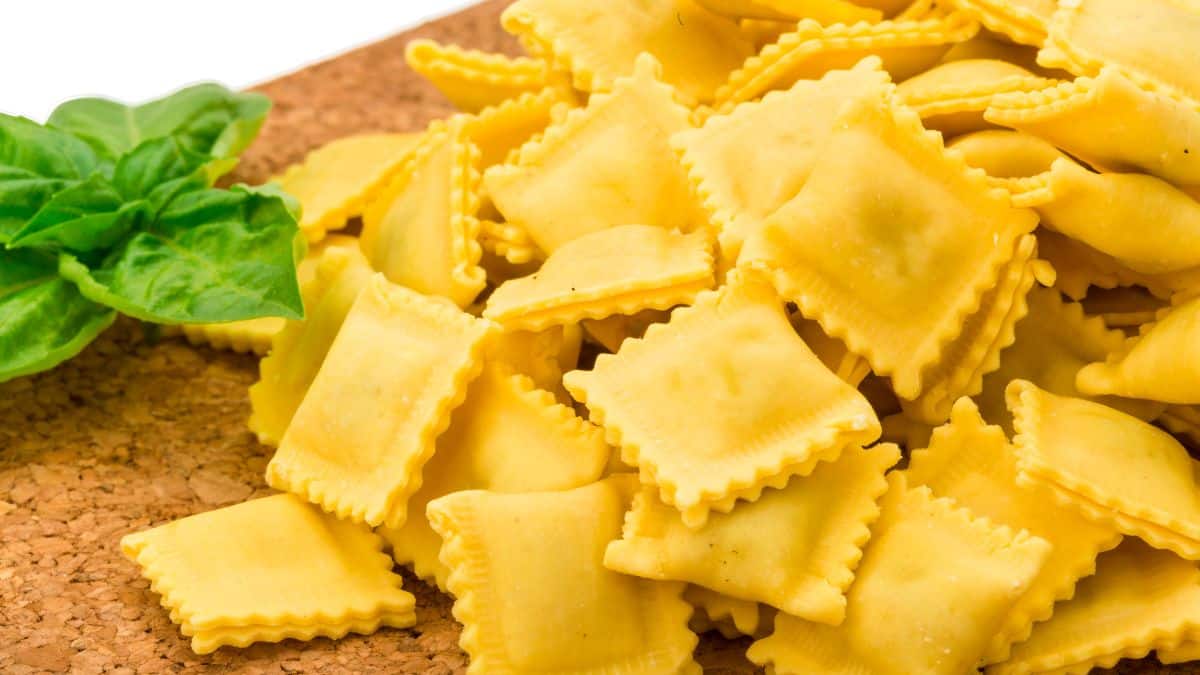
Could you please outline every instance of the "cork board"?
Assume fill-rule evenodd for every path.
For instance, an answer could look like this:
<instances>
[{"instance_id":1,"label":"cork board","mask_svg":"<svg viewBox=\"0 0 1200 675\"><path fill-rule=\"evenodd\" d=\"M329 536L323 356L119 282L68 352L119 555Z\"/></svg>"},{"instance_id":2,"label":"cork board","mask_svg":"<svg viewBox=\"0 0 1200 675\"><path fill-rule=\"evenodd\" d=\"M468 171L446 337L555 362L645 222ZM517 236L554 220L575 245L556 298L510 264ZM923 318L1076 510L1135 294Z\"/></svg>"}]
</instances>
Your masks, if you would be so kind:
<instances>
[{"instance_id":1,"label":"cork board","mask_svg":"<svg viewBox=\"0 0 1200 675\"><path fill-rule=\"evenodd\" d=\"M244 428L249 411L246 389L257 378L255 357L193 347L177 339L154 340L135 322L122 319L79 357L51 372L0 384L0 672L16 675L68 672L89 673L226 672L265 673L459 673L468 661L456 644L460 628L450 614L450 600L406 574L404 586L418 597L417 626L408 630L384 629L373 635L255 645L243 650L225 648L204 657L194 655L133 565L120 556L117 540L125 533L268 493L261 476L271 453ZM356 131L419 130L431 119L452 112L448 102L405 67L402 50L409 39L421 36L477 48L516 54L516 44L499 30L498 15L508 0L491 0L472 9L306 69L257 88L276 102L261 136L237 170L236 180L260 182L325 141ZM755 669L742 657L748 641L729 642L711 634L703 636L697 658L711 673L749 673ZM1194 667L1165 668L1149 659L1120 664L1119 673L1195 673Z\"/></svg>"}]
</instances>

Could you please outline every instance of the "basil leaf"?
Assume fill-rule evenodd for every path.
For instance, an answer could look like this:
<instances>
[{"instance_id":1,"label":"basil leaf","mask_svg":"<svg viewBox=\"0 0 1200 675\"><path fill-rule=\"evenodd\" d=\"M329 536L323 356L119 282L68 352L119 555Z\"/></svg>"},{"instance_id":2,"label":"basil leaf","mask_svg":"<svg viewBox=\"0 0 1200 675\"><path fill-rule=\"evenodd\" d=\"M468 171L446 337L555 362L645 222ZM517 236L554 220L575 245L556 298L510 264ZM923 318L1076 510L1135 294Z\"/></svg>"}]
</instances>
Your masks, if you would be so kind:
<instances>
[{"instance_id":1,"label":"basil leaf","mask_svg":"<svg viewBox=\"0 0 1200 675\"><path fill-rule=\"evenodd\" d=\"M7 242L53 195L66 187L86 178L103 166L100 159L87 144L66 133L45 128L25 118L0 115L0 244Z\"/></svg>"},{"instance_id":2,"label":"basil leaf","mask_svg":"<svg viewBox=\"0 0 1200 675\"><path fill-rule=\"evenodd\" d=\"M0 381L48 369L76 355L114 320L116 312L85 299L75 286L59 277L53 258L34 251L5 251L0 248Z\"/></svg>"},{"instance_id":3,"label":"basil leaf","mask_svg":"<svg viewBox=\"0 0 1200 675\"><path fill-rule=\"evenodd\" d=\"M85 98L68 101L57 108L46 122L49 126L69 132L84 140L102 155L115 159L147 140L175 135L190 151L226 158L237 156L255 137L270 107L269 99L259 94L233 92L219 85L210 83L188 87L163 98L133 107L103 98Z\"/></svg>"},{"instance_id":4,"label":"basil leaf","mask_svg":"<svg viewBox=\"0 0 1200 675\"><path fill-rule=\"evenodd\" d=\"M59 270L63 277L75 282L85 296L136 318L162 323L224 322L266 316L302 318L303 309L295 272L298 231L296 222L280 198L236 188L227 191L208 189L182 193L166 206L154 222L129 236L95 267L66 252L60 255Z\"/></svg>"},{"instance_id":5,"label":"basil leaf","mask_svg":"<svg viewBox=\"0 0 1200 675\"><path fill-rule=\"evenodd\" d=\"M63 248L82 253L111 247L129 232L148 208L144 200L127 201L106 178L97 173L83 181L61 190L43 205L41 209L14 234L8 244L9 248L39 247L57 249Z\"/></svg>"},{"instance_id":6,"label":"basil leaf","mask_svg":"<svg viewBox=\"0 0 1200 675\"><path fill-rule=\"evenodd\" d=\"M259 185L250 185L242 183L237 183L233 187L249 192L269 196L274 196L283 200L286 207L291 215L299 222L302 216L302 205L298 199L283 189L281 185L275 182L270 182Z\"/></svg>"}]
</instances>

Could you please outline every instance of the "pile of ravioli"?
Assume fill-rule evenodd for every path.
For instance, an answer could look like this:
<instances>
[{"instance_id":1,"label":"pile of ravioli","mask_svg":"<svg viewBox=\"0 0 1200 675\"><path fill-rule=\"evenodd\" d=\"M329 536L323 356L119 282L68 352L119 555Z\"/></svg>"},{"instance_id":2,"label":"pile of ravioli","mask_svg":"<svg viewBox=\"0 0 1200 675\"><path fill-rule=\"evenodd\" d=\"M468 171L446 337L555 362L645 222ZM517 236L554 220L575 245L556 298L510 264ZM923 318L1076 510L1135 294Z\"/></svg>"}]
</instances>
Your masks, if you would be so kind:
<instances>
[{"instance_id":1,"label":"pile of ravioli","mask_svg":"<svg viewBox=\"0 0 1200 675\"><path fill-rule=\"evenodd\" d=\"M530 54L516 59L417 40L407 60L464 111L417 134L371 134L331 142L277 179L302 201L309 254L300 267L307 319L183 327L190 339L264 354L249 427L276 450L264 477L280 494L170 522L122 540L196 651L413 625L414 607L393 563L452 595L472 673L696 673L697 631L752 636L747 658L771 672L838 675L1083 672L1154 652L1164 663L1200 658L1200 469L1186 448L1200 445L1200 163L1200 6L1189 0L612 0L517 0L502 17ZM361 236L336 233L361 214Z\"/></svg>"}]
</instances>

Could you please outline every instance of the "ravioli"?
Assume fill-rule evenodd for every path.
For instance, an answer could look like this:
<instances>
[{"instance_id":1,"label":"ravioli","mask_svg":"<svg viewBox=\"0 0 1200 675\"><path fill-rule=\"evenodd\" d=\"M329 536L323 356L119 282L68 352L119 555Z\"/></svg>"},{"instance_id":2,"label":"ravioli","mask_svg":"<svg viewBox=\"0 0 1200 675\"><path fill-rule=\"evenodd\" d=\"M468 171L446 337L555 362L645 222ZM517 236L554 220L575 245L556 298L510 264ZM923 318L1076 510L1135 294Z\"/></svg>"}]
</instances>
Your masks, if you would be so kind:
<instances>
[{"instance_id":1,"label":"ravioli","mask_svg":"<svg viewBox=\"0 0 1200 675\"><path fill-rule=\"evenodd\" d=\"M706 230L685 234L647 225L624 225L598 231L568 242L551 255L535 274L503 283L489 298L483 316L512 329L541 330L550 326L574 324L585 318L598 319L613 315L632 315L644 310L662 310L692 302L698 293L713 286L713 258Z\"/></svg>"},{"instance_id":2,"label":"ravioli","mask_svg":"<svg viewBox=\"0 0 1200 675\"><path fill-rule=\"evenodd\" d=\"M872 23L837 24L825 26L815 20L801 20L794 29L763 48L733 72L715 94L715 108L724 112L743 102L754 100L775 89L786 89L798 80L813 79L830 70L849 67L866 57L874 55L880 58L884 68L897 81L904 80L934 65L954 43L969 39L978 29L978 24L961 13L920 19L901 19Z\"/></svg>"},{"instance_id":3,"label":"ravioli","mask_svg":"<svg viewBox=\"0 0 1200 675\"><path fill-rule=\"evenodd\" d=\"M460 110L475 113L526 93L535 93L550 85L567 86L558 73L553 72L544 60L526 57L512 58L502 55L467 49L426 39L409 41L405 49L405 60L410 67L423 76Z\"/></svg>"},{"instance_id":4,"label":"ravioli","mask_svg":"<svg viewBox=\"0 0 1200 675\"><path fill-rule=\"evenodd\" d=\"M576 237L617 225L642 224L689 231L699 224L698 209L693 204L686 175L667 142L672 134L690 127L689 110L674 99L674 90L657 79L660 68L651 56L640 57L631 76L617 80L611 93L592 96L586 108L571 111L541 135L520 148L510 162L489 168L484 175L484 189L506 221L525 230L539 249L548 254Z\"/></svg>"},{"instance_id":5,"label":"ravioli","mask_svg":"<svg viewBox=\"0 0 1200 675\"><path fill-rule=\"evenodd\" d=\"M831 675L908 675L915 673L958 675L976 667L994 637L993 631L1035 579L1052 547L1045 540L979 519L947 498L935 499L926 487L908 488L902 476L894 473L881 512L848 595L845 621L837 626L818 624L781 613L776 616L774 633L750 646L747 657L760 666L769 664L774 673L825 673Z\"/></svg>"},{"instance_id":6,"label":"ravioli","mask_svg":"<svg viewBox=\"0 0 1200 675\"><path fill-rule=\"evenodd\" d=\"M937 136L923 130L914 112L889 104L857 102L847 108L799 194L773 214L743 248L738 265L766 267L783 297L796 302L804 315L819 322L828 335L843 340L851 351L865 357L876 374L890 377L896 394L914 401L932 385L926 373L935 366L942 372L936 378L972 386L976 375L991 365L992 344L1010 328L1017 315L1008 311L1016 296L997 297L996 320L986 320L970 341L956 346L964 361L955 365L942 358L969 315L979 309L983 296L1005 273L1018 277L1012 293L1021 294L1023 270L1011 266L1013 259L1030 255L1029 244L1019 242L1037 224L1034 213L1009 206L1007 197L991 188L982 173L969 169L957 154L944 151ZM858 251L851 265L825 253L831 250ZM952 400L958 395L950 389L938 398ZM868 184L859 177L874 176Z\"/></svg>"},{"instance_id":7,"label":"ravioli","mask_svg":"<svg viewBox=\"0 0 1200 675\"><path fill-rule=\"evenodd\" d=\"M1097 554L1116 546L1121 540L1120 533L1108 526L1093 523L1070 509L1060 506L1047 489L1019 484L1017 458L1002 428L985 424L976 406L964 397L955 403L950 422L934 430L928 449L913 451L905 474L910 485L928 485L935 496L950 498L976 515L988 518L991 522L1023 530L1050 543L1052 548L1040 572L997 629L983 659L983 663L996 663L1007 659L1012 644L1027 639L1036 622L1050 618L1056 601L1071 598L1077 581L1093 573Z\"/></svg>"},{"instance_id":8,"label":"ravioli","mask_svg":"<svg viewBox=\"0 0 1200 675\"><path fill-rule=\"evenodd\" d=\"M363 216L362 249L374 268L384 273L389 280L424 293L446 297L462 307L469 305L486 284L485 272L479 265L481 250L478 240L479 176L480 150L469 139L469 118L463 116L432 124L401 170L384 191L371 202Z\"/></svg>"},{"instance_id":9,"label":"ravioli","mask_svg":"<svg viewBox=\"0 0 1200 675\"><path fill-rule=\"evenodd\" d=\"M435 498L463 490L482 489L498 492L523 492L570 489L598 481L610 455L601 430L575 416L572 410L556 402L550 392L537 389L529 378L514 373L506 366L494 363L485 366L482 374L470 384L465 402L453 413L448 429L438 437L434 454L421 470L421 488L410 498L408 518L400 528L382 527L379 532L391 545L396 562L411 565L418 578L435 580L438 587L446 591L448 570L438 559L441 542L424 515L426 505Z\"/></svg>"},{"instance_id":10,"label":"ravioli","mask_svg":"<svg viewBox=\"0 0 1200 675\"><path fill-rule=\"evenodd\" d=\"M984 120L984 111L989 107L994 96L1006 92L1042 89L1051 82L1019 66L998 59L964 59L941 64L906 80L898 86L897 93L902 101L916 110L926 128L938 130L948 137L988 128L993 126Z\"/></svg>"},{"instance_id":11,"label":"ravioli","mask_svg":"<svg viewBox=\"0 0 1200 675\"><path fill-rule=\"evenodd\" d=\"M1200 622L1200 572L1194 563L1183 559L1170 552L1152 548L1135 539L1127 539L1117 549L1101 555L1097 561L1095 575L1080 582L1072 599L1060 603L1049 621L1037 625L1028 640L1015 646L1011 660L988 668L988 675L1004 675L1035 672L1088 672L1093 668L1110 668L1123 658L1141 658L1154 649L1175 648L1193 635Z\"/></svg>"},{"instance_id":12,"label":"ravioli","mask_svg":"<svg viewBox=\"0 0 1200 675\"><path fill-rule=\"evenodd\" d=\"M1195 332L1200 324L1200 298L1192 298L1160 311L1157 320L1143 326L1138 336L1132 337L1117 349L1106 355L1103 361L1087 365L1077 374L1076 383L1081 391L1092 395L1107 394L1148 399L1175 404L1200 404L1200 381L1195 370Z\"/></svg>"},{"instance_id":13,"label":"ravioli","mask_svg":"<svg viewBox=\"0 0 1200 675\"><path fill-rule=\"evenodd\" d=\"M421 468L433 453L435 437L449 424L450 412L464 401L468 383L480 373L485 342L496 331L493 325L465 314L449 303L391 284L377 274L364 285L295 414L266 470L267 483L277 489L296 493L337 516L375 526L399 527L405 522L407 499L421 486Z\"/></svg>"},{"instance_id":14,"label":"ravioli","mask_svg":"<svg viewBox=\"0 0 1200 675\"><path fill-rule=\"evenodd\" d=\"M659 501L654 487L644 488L635 498L621 539L610 543L603 558L606 568L650 579L687 581L729 597L771 605L795 617L835 625L845 619L845 591L849 588L872 522L879 516L877 501L887 488L884 472L899 460L899 449L891 445L880 445L868 450L848 447L836 461L820 464L809 476L795 478L782 489L765 491L758 500L735 508L730 514L713 514L702 528L695 531L684 524L677 510Z\"/></svg>"},{"instance_id":15,"label":"ravioli","mask_svg":"<svg viewBox=\"0 0 1200 675\"><path fill-rule=\"evenodd\" d=\"M369 202L374 199L402 167L420 140L420 134L410 133L351 135L337 139L309 153L301 163L288 168L276 181L281 188L300 202L302 214L299 220L300 229L310 243L318 242L326 236L327 232L344 228L352 217L360 216Z\"/></svg>"},{"instance_id":16,"label":"ravioli","mask_svg":"<svg viewBox=\"0 0 1200 675\"><path fill-rule=\"evenodd\" d=\"M121 538L121 551L141 566L142 571L185 636L191 637L192 650L205 655L224 645L246 646L253 642L277 642L286 638L310 639L319 635L337 638L349 632L371 633L381 626L407 627L415 624L414 597L401 589L401 578L391 571L391 561L381 550L383 541L366 527L332 517L294 495L285 494L266 497L185 518Z\"/></svg>"},{"instance_id":17,"label":"ravioli","mask_svg":"<svg viewBox=\"0 0 1200 675\"><path fill-rule=\"evenodd\" d=\"M848 70L832 70L817 80L799 80L786 91L772 92L760 100L739 105L728 114L710 116L701 128L682 131L671 139L672 146L679 152L691 182L707 214L710 226L716 231L720 249L720 270L726 270L734 265L744 240L761 226L762 220L792 198L801 189L845 101L856 98L882 100L893 88L877 57L869 57ZM749 146L755 148L756 162L749 163L740 161ZM795 111L802 106L807 113L798 117Z\"/></svg>"},{"instance_id":18,"label":"ravioli","mask_svg":"<svg viewBox=\"0 0 1200 675\"><path fill-rule=\"evenodd\" d=\"M735 274L721 290L702 294L691 307L675 309L668 323L652 326L641 340L626 340L616 355L599 355L593 370L569 372L563 379L569 392L588 407L592 420L603 426L626 464L637 467L644 483L656 486L661 500L679 510L684 523L693 529L704 525L710 511L730 512L738 499L756 500L766 486L782 487L792 475L809 475L821 460L834 460L848 445L869 443L879 436L878 421L864 397L826 368L793 330L778 296L767 280L748 272Z\"/></svg>"},{"instance_id":19,"label":"ravioli","mask_svg":"<svg viewBox=\"0 0 1200 675\"><path fill-rule=\"evenodd\" d=\"M691 657L698 638L686 627L692 608L681 598L684 584L653 582L608 571L601 564L606 544L620 533L622 517L636 488L636 478L624 474L569 491L507 494L473 490L451 494L433 501L427 509L431 525L443 539L440 558L449 569L448 586L455 599L453 614L465 626L459 643L471 658L469 673L550 671L589 675L645 675L701 672Z\"/></svg>"},{"instance_id":20,"label":"ravioli","mask_svg":"<svg viewBox=\"0 0 1200 675\"><path fill-rule=\"evenodd\" d=\"M1047 487L1060 502L1095 522L1115 528L1126 535L1138 537L1155 547L1167 549L1191 560L1200 559L1200 490L1196 489L1197 468L1184 447L1164 431L1124 413L1095 402L1049 394L1019 379L1008 386L1009 407L1014 416L1014 443L1019 459L1020 483Z\"/></svg>"},{"instance_id":21,"label":"ravioli","mask_svg":"<svg viewBox=\"0 0 1200 675\"><path fill-rule=\"evenodd\" d=\"M753 53L753 44L733 20L707 11L692 0L612 0L602 3L580 3L567 0L518 0L504 11L500 21L505 29L515 35L530 53L547 59L554 67L571 72L575 88L590 92L603 92L616 88L618 80L635 70L635 62L647 53L662 64L663 80L676 88L689 104L711 101L713 93L726 76Z\"/></svg>"}]
</instances>

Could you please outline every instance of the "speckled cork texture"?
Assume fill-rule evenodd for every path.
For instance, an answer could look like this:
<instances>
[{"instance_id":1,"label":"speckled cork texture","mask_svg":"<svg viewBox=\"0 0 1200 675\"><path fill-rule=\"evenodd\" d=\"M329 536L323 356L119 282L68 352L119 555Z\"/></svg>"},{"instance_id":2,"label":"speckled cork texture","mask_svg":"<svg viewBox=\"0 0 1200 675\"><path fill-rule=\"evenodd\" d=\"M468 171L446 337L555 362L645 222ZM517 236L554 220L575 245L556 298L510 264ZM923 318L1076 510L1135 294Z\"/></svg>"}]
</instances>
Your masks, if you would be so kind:
<instances>
[{"instance_id":1,"label":"speckled cork texture","mask_svg":"<svg viewBox=\"0 0 1200 675\"><path fill-rule=\"evenodd\" d=\"M417 596L417 625L409 630L384 629L373 635L256 645L244 650L225 648L204 657L193 654L132 563L119 554L120 536L184 516L270 493L261 477L272 450L257 443L244 424L249 412L247 388L256 378L256 358L194 347L176 339L155 340L133 321L121 320L79 357L50 372L0 384L0 673L157 673L161 672L316 673L460 673L468 661L457 645L459 626L450 615L450 600L405 574L405 587ZM237 170L236 180L260 182L330 139L360 131L421 129L430 119L451 113L450 104L404 65L405 42L419 36L514 54L517 45L499 29L498 17L507 0L496 0L258 87L276 104L260 137ZM754 673L742 656L748 641L730 642L705 634L697 658L712 673ZM1119 673L1197 673L1200 667L1166 668L1147 660L1122 663Z\"/></svg>"}]
</instances>

